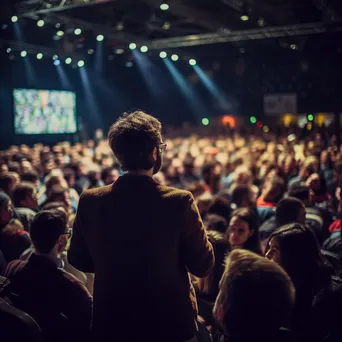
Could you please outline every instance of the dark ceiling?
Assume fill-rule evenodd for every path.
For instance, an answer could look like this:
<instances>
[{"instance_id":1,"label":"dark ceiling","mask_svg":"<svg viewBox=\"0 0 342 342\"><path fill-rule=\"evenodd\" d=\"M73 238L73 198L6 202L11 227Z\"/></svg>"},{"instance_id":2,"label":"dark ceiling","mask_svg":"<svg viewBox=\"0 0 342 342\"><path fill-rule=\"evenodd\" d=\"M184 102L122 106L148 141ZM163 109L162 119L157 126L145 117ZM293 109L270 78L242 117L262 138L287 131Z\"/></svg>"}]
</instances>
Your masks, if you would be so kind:
<instances>
[{"instance_id":1,"label":"dark ceiling","mask_svg":"<svg viewBox=\"0 0 342 342\"><path fill-rule=\"evenodd\" d=\"M46 0L6 1L2 0L0 10L2 29L0 27L0 44L5 52L10 46L14 59L23 48L30 53L43 52L46 56L57 54L64 57L87 58L87 52L97 49L96 36L102 33L105 38L102 43L105 54L111 61L120 51L125 59L130 58L129 44L134 41L139 48L144 45L148 46L150 56L158 55L161 50L173 51L182 55L192 55L215 58L232 52L243 53L250 51L254 53L266 52L270 55L288 50L310 55L323 49L327 53L341 53L342 29L342 0L171 0L167 1L157 0ZM10 18L15 14L20 18L14 25ZM42 19L46 22L42 28L37 27L37 22ZM161 3L169 4L168 10L160 10ZM76 28L82 29L82 33L76 36L74 32ZM58 31L63 31L63 37L56 36ZM242 21L242 15L247 16L248 20Z\"/></svg>"}]
</instances>

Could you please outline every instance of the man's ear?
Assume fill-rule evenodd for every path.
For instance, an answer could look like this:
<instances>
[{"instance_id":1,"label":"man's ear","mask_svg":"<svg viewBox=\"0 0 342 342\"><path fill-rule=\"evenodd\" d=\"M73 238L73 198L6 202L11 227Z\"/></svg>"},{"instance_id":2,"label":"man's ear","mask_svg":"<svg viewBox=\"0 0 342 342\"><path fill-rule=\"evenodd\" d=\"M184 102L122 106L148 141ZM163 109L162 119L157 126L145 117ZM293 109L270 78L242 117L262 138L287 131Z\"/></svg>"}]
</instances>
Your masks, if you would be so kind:
<instances>
[{"instance_id":1,"label":"man's ear","mask_svg":"<svg viewBox=\"0 0 342 342\"><path fill-rule=\"evenodd\" d=\"M157 147L154 147L152 154L152 157L155 162L157 159Z\"/></svg>"}]
</instances>

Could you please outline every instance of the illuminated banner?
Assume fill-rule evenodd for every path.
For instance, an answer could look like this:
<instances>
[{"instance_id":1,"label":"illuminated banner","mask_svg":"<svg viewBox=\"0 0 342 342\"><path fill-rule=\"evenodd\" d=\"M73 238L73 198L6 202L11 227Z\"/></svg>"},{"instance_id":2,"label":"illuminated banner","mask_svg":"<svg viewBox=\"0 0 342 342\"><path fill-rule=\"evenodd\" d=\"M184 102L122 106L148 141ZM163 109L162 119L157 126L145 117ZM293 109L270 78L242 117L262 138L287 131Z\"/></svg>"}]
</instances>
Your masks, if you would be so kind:
<instances>
[{"instance_id":1,"label":"illuminated banner","mask_svg":"<svg viewBox=\"0 0 342 342\"><path fill-rule=\"evenodd\" d=\"M293 93L289 93L285 94L268 94L264 95L264 113L267 115L277 115L287 113L297 113L297 95Z\"/></svg>"}]
</instances>

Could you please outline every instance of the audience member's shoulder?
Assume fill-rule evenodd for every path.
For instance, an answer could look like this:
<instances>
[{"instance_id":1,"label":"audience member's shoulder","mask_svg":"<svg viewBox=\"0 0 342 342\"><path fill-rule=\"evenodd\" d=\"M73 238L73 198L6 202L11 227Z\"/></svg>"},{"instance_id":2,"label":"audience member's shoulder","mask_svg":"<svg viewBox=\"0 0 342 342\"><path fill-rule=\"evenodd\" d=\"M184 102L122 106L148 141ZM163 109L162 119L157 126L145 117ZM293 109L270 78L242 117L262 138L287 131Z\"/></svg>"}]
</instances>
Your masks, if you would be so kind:
<instances>
[{"instance_id":1,"label":"audience member's shoulder","mask_svg":"<svg viewBox=\"0 0 342 342\"><path fill-rule=\"evenodd\" d=\"M193 199L193 195L189 191L185 190L183 190L173 187L163 185L159 185L159 187L160 191L165 198L169 198L188 199Z\"/></svg>"},{"instance_id":2,"label":"audience member's shoulder","mask_svg":"<svg viewBox=\"0 0 342 342\"><path fill-rule=\"evenodd\" d=\"M98 198L106 196L111 193L112 189L112 184L110 185L108 185L100 187L87 190L83 191L80 197L81 200L94 198Z\"/></svg>"}]
</instances>

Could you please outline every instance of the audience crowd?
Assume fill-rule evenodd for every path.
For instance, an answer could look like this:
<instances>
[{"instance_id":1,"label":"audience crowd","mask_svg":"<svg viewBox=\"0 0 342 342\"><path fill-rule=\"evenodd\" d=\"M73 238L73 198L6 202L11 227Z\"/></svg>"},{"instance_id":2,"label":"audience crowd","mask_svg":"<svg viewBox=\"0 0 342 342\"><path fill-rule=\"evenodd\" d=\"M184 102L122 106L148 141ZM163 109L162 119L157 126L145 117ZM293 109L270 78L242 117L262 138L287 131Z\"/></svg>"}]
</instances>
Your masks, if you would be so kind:
<instances>
[{"instance_id":1,"label":"audience crowd","mask_svg":"<svg viewBox=\"0 0 342 342\"><path fill-rule=\"evenodd\" d=\"M342 341L342 236L341 221L342 149L322 129L300 137L288 132L277 136L271 133L248 135L234 131L212 133L209 128L166 134L162 168L154 177L158 183L188 190L193 194L215 254L215 266L206 278L190 277L197 299L198 324L206 326L215 341L249 341L253 338L266 341ZM69 242L80 196L86 190L114 183L123 174L106 140L96 139L73 145L64 141L51 147L43 144L14 146L0 152L0 274L11 281L11 293L5 293L13 305L30 314L40 324L47 341L74 340L87 335L91 321L94 275L76 270L67 260Z\"/></svg>"}]
</instances>

